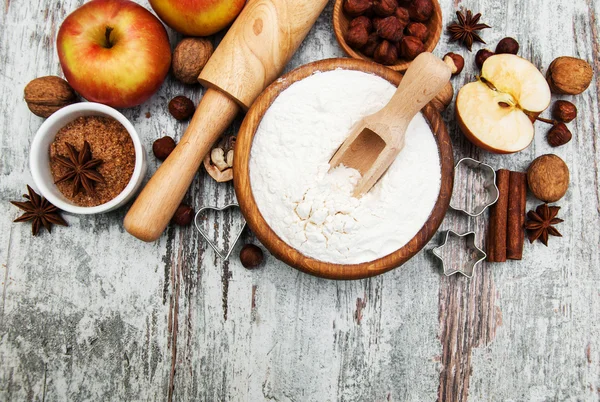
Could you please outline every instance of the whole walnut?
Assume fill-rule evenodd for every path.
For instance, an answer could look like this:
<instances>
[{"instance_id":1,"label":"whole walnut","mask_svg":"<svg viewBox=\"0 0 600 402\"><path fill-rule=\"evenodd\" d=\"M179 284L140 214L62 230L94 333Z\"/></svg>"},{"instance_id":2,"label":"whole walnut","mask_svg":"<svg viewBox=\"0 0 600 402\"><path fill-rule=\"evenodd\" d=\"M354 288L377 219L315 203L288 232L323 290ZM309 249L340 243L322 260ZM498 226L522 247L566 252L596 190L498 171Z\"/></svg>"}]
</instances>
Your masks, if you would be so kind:
<instances>
[{"instance_id":1,"label":"whole walnut","mask_svg":"<svg viewBox=\"0 0 600 402\"><path fill-rule=\"evenodd\" d=\"M78 96L69 84L62 78L55 76L47 76L34 79L28 83L24 90L24 98L31 112L40 117L47 118L59 109L74 103L78 102Z\"/></svg>"},{"instance_id":2,"label":"whole walnut","mask_svg":"<svg viewBox=\"0 0 600 402\"><path fill-rule=\"evenodd\" d=\"M376 33L371 33L368 39L367 44L360 49L363 54L369 57L373 57L377 48L381 42L381 40L378 34Z\"/></svg>"},{"instance_id":3,"label":"whole walnut","mask_svg":"<svg viewBox=\"0 0 600 402\"><path fill-rule=\"evenodd\" d=\"M416 37L425 43L429 36L429 31L426 25L422 23L416 22L412 22L406 27L405 31L407 36L412 36Z\"/></svg>"},{"instance_id":4,"label":"whole walnut","mask_svg":"<svg viewBox=\"0 0 600 402\"><path fill-rule=\"evenodd\" d=\"M396 46L392 43L386 40L383 40L376 50L374 56L374 60L379 63L386 65L391 65L395 64L398 60L398 50Z\"/></svg>"},{"instance_id":5,"label":"whole walnut","mask_svg":"<svg viewBox=\"0 0 600 402\"><path fill-rule=\"evenodd\" d=\"M380 16L385 17L393 15L398 7L397 0L374 0L372 8L375 13Z\"/></svg>"},{"instance_id":6,"label":"whole walnut","mask_svg":"<svg viewBox=\"0 0 600 402\"><path fill-rule=\"evenodd\" d=\"M417 38L412 36L406 36L401 39L400 45L400 53L402 57L406 59L411 60L415 59L418 55L424 52L425 50L424 44Z\"/></svg>"},{"instance_id":7,"label":"whole walnut","mask_svg":"<svg viewBox=\"0 0 600 402\"><path fill-rule=\"evenodd\" d=\"M390 16L380 20L379 19L375 25L376 31L381 38L394 42L398 42L402 39L404 27L400 22L395 16Z\"/></svg>"},{"instance_id":8,"label":"whole walnut","mask_svg":"<svg viewBox=\"0 0 600 402\"><path fill-rule=\"evenodd\" d=\"M369 33L365 27L361 25L357 25L346 32L345 39L347 44L351 47L355 49L359 49L366 45L369 37Z\"/></svg>"},{"instance_id":9,"label":"whole walnut","mask_svg":"<svg viewBox=\"0 0 600 402\"><path fill-rule=\"evenodd\" d=\"M359 16L364 14L371 9L372 5L372 0L344 0L344 11L349 15L354 17Z\"/></svg>"},{"instance_id":10,"label":"whole walnut","mask_svg":"<svg viewBox=\"0 0 600 402\"><path fill-rule=\"evenodd\" d=\"M410 22L410 17L409 13L407 9L403 7L398 7L394 15L395 15L402 25L407 26Z\"/></svg>"},{"instance_id":11,"label":"whole walnut","mask_svg":"<svg viewBox=\"0 0 600 402\"><path fill-rule=\"evenodd\" d=\"M566 164L558 155L548 154L539 157L532 162L527 171L527 181L530 189L534 196L543 201L549 203L555 202L561 199L566 193L568 189L570 181L570 173Z\"/></svg>"},{"instance_id":12,"label":"whole walnut","mask_svg":"<svg viewBox=\"0 0 600 402\"><path fill-rule=\"evenodd\" d=\"M411 19L412 19L418 22L424 22L428 21L431 17L434 11L434 7L432 1L433 0L414 0L408 8Z\"/></svg>"},{"instance_id":13,"label":"whole walnut","mask_svg":"<svg viewBox=\"0 0 600 402\"><path fill-rule=\"evenodd\" d=\"M197 84L199 75L211 56L214 50L213 44L208 39L202 38L185 38L177 45L173 54L173 58L172 65L173 73L176 79L185 84Z\"/></svg>"},{"instance_id":14,"label":"whole walnut","mask_svg":"<svg viewBox=\"0 0 600 402\"><path fill-rule=\"evenodd\" d=\"M580 94L586 90L591 83L593 76L593 70L590 64L583 60L571 57L559 57L553 61L549 67L546 78L553 93L575 95Z\"/></svg>"},{"instance_id":15,"label":"whole walnut","mask_svg":"<svg viewBox=\"0 0 600 402\"><path fill-rule=\"evenodd\" d=\"M349 29L351 29L357 26L363 26L370 34L373 30L373 23L371 19L365 16L360 16L355 18L351 21L349 25Z\"/></svg>"}]
</instances>

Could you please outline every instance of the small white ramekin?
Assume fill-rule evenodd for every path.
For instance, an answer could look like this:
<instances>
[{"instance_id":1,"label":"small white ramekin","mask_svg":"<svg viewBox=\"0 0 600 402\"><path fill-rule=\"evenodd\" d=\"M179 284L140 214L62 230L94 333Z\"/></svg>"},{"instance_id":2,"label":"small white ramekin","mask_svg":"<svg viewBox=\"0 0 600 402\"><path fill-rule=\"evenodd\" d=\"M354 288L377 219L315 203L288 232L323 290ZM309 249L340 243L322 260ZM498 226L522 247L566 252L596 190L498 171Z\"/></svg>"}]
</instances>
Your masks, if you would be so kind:
<instances>
[{"instance_id":1,"label":"small white ramekin","mask_svg":"<svg viewBox=\"0 0 600 402\"><path fill-rule=\"evenodd\" d=\"M42 195L58 208L69 213L86 215L104 213L114 210L124 205L134 196L141 186L147 171L146 154L136 130L126 117L116 110L108 106L96 103L86 102L81 102L62 108L50 116L40 127L35 136L31 145L30 156L30 169L35 184ZM55 184L50 168L50 146L59 130L69 123L82 116L99 116L113 118L123 125L132 139L134 145L136 161L133 174L127 186L117 197L104 204L93 207L84 207L75 205L64 196Z\"/></svg>"}]
</instances>

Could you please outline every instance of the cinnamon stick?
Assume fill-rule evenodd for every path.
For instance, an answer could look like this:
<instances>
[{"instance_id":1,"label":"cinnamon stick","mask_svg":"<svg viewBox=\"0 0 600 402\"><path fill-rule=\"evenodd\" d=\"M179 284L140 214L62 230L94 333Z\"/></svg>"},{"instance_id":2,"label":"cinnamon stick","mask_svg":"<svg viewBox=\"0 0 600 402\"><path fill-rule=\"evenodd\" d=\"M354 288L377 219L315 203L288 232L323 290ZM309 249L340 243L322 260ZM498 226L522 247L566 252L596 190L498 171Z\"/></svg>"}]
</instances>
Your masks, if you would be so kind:
<instances>
[{"instance_id":1,"label":"cinnamon stick","mask_svg":"<svg viewBox=\"0 0 600 402\"><path fill-rule=\"evenodd\" d=\"M488 248L487 246L488 256L487 261L492 262L505 262L507 258L506 252L507 250L507 234L508 212L509 187L510 177L510 170L501 169L497 171L497 186L499 190L499 198L496 204L491 208L489 225L488 230Z\"/></svg>"},{"instance_id":2,"label":"cinnamon stick","mask_svg":"<svg viewBox=\"0 0 600 402\"><path fill-rule=\"evenodd\" d=\"M516 172L510 172L509 185L508 215L507 224L507 243L506 258L514 260L522 260L525 237L524 229L526 209L526 196L527 190L526 173Z\"/></svg>"}]
</instances>

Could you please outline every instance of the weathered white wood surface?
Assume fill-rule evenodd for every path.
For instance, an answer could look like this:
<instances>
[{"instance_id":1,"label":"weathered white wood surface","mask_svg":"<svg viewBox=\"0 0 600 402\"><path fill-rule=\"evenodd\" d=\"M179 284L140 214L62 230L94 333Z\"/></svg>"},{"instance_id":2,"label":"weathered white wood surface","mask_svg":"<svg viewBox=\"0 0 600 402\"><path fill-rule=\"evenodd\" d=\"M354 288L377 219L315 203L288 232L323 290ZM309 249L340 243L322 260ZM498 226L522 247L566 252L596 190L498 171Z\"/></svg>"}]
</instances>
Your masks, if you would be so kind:
<instances>
[{"instance_id":1,"label":"weathered white wood surface","mask_svg":"<svg viewBox=\"0 0 600 402\"><path fill-rule=\"evenodd\" d=\"M95 217L67 216L70 226L32 239L29 226L11 223L20 214L7 200L18 199L31 179L28 167L28 148L42 120L30 114L21 98L24 85L37 76L61 73L54 45L58 27L67 14L81 4L82 0L4 0L0 20L0 195L3 205L0 223L1 300L0 309L0 399L8 401L126 400L281 401L488 401L596 401L600 399L600 195L599 83L574 99L581 116L572 126L576 138L568 145L552 151L546 142L542 125L532 147L511 157L491 155L472 147L457 130L452 109L446 112L457 157L470 156L500 168L525 169L533 157L553 151L565 159L571 169L573 182L567 197L560 202L563 239L552 239L548 249L539 244L527 245L523 262L478 266L474 280L444 277L429 252L423 252L400 269L374 279L352 282L334 282L307 276L269 257L265 268L250 273L234 258L222 264L192 229L171 228L156 244L143 244L125 233L122 227L123 211ZM495 27L483 33L492 48L506 34L518 38L524 55L544 70L556 56L573 55L593 61L597 75L600 67L598 40L600 0L441 0L446 23L457 8L467 7L483 13L483 21ZM184 94L198 101L202 90L180 85L170 78L151 102L124 112L134 123L149 150L152 140L164 135L181 136L185 126L170 118L165 107L172 96ZM287 69L318 59L342 55L332 33L330 4ZM234 199L231 185L218 185L200 173L186 199L194 205L222 203ZM457 88L474 77L473 57L443 36L436 53L441 56L451 49L466 55L467 70L452 82ZM443 228L484 230L485 217L470 220L450 211ZM209 221L227 235L232 218ZM152 172L158 165L150 158Z\"/></svg>"}]
</instances>

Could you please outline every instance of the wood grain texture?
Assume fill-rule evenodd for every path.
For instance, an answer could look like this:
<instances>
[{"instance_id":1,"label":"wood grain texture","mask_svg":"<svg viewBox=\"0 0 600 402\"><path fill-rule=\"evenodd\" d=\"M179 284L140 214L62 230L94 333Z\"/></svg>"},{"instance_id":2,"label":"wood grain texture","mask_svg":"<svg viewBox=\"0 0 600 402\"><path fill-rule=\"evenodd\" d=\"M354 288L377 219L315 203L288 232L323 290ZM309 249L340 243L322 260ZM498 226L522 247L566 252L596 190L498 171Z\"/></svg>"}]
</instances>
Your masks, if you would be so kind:
<instances>
[{"instance_id":1,"label":"wood grain texture","mask_svg":"<svg viewBox=\"0 0 600 402\"><path fill-rule=\"evenodd\" d=\"M234 165L234 183L238 200L249 226L254 232L259 240L278 258L290 265L310 274L329 279L361 279L384 273L406 262L423 248L435 233L443 220L449 205L452 191L454 162L447 129L440 115L433 106L427 104L423 111L424 117L428 120L436 139L440 155L441 173L441 187L436 204L429 218L422 228L404 247L389 255L371 262L351 265L326 263L305 256L281 240L269 226L258 209L251 188L249 167L250 155L253 139L265 113L280 94L294 83L312 75L317 71L331 71L341 68L366 72L380 76L397 87L403 79L401 75L377 64L360 60L336 58L314 62L288 73L264 91L249 111L240 129L236 149ZM442 68L447 67L441 62Z\"/></svg>"},{"instance_id":2,"label":"wood grain texture","mask_svg":"<svg viewBox=\"0 0 600 402\"><path fill-rule=\"evenodd\" d=\"M370 61L374 61L373 58L367 56L351 47L346 43L345 36L349 28L352 18L348 17L343 10L343 6L344 0L335 0L333 11L333 27L334 33L339 45L346 54L353 58ZM429 31L429 36L424 44L425 51L432 52L436 47L444 30L442 9L438 0L433 0L434 11L430 20L425 24ZM404 72L412 62L409 60L401 59L395 64L388 67L395 71Z\"/></svg>"},{"instance_id":3,"label":"wood grain texture","mask_svg":"<svg viewBox=\"0 0 600 402\"><path fill-rule=\"evenodd\" d=\"M346 282L330 281L303 274L268 256L264 268L247 272L235 257L224 265L190 228L169 228L157 243L147 244L134 239L121 227L125 210L101 216L66 216L70 226L31 239L29 226L11 222L20 214L5 201L19 198L31 178L27 164L30 141L43 120L30 114L21 98L24 85L37 76L61 73L54 46L59 23L84 0L22 2L5 0L0 15L0 64L0 195L5 204L0 219L0 401L126 400L289 401L598 401L600 394L600 208L600 84L598 80L581 96L563 98L575 102L582 116L570 125L575 139L557 150L546 144L545 127L539 123L533 146L515 155L491 155L472 146L456 128L452 106L445 113L456 160L467 155L500 168L523 171L536 156L552 152L564 158L572 172L572 185L564 200L560 200L563 236L548 247L526 244L522 261L479 265L472 280L446 276L428 251L440 242L440 235L400 269L365 280ZM521 42L522 53L544 72L554 58L563 55L585 58L600 72L598 15L600 2L596 0L441 0L445 24L454 19L454 10L464 6L483 13L482 21L494 27L482 34L491 49L507 34ZM169 134L179 139L186 127L168 116L167 102L180 93L198 102L203 91L176 83L171 77L151 101L123 112L134 123L148 150L155 139ZM332 0L288 66L287 71L311 61L343 56L332 31ZM224 204L234 200L233 186L213 182L202 170L183 201L193 205ZM465 55L465 72L452 80L456 89L475 78L474 55L449 42L444 34L435 52L439 57L451 50ZM488 213L474 220L450 211L441 229L478 230L478 244L483 244ZM205 225L215 228L220 247L230 244L237 218L228 214L208 217ZM160 163L149 157L150 171L156 170ZM528 210L540 203L529 197ZM181 38L169 31L173 45ZM242 241L256 242L248 232ZM239 118L229 132L238 131Z\"/></svg>"}]
</instances>

